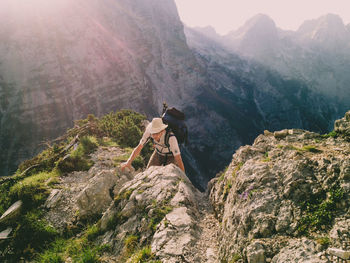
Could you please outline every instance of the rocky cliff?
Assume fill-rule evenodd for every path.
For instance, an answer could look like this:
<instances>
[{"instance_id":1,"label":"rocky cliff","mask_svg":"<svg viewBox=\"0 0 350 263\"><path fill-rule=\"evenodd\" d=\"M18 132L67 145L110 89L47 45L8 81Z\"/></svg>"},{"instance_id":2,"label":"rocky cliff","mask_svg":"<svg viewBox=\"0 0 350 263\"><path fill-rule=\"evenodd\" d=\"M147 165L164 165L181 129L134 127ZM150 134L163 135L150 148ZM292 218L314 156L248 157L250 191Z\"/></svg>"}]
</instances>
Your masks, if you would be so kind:
<instances>
[{"instance_id":1,"label":"rocky cliff","mask_svg":"<svg viewBox=\"0 0 350 263\"><path fill-rule=\"evenodd\" d=\"M350 223L349 207L350 197L350 162L349 157L350 111L345 117L335 122L334 131L326 135L295 129L282 130L274 133L267 131L257 137L253 144L239 148L233 157L232 162L223 173L212 180L207 193L199 192L180 169L173 164L163 167L152 167L146 170L121 172L117 166L130 155L130 149L118 146L106 137L95 140L91 137L78 140L76 146L65 147L67 155L59 160L51 169L40 171L39 165L15 177L3 180L0 187L10 194L1 195L0 207L4 212L0 220L0 243L1 259L5 262L12 262L22 257L39 262L73 262L79 261L88 262L247 262L251 263L276 262L334 262L338 259L349 259ZM88 168L81 169L83 160L70 163L83 153L90 164ZM45 167L49 166L46 152L44 160ZM10 204L22 198L6 211Z\"/></svg>"},{"instance_id":2,"label":"rocky cliff","mask_svg":"<svg viewBox=\"0 0 350 263\"><path fill-rule=\"evenodd\" d=\"M19 1L6 1L0 2L0 95L1 99L0 116L1 174L6 175L8 171L14 171L19 162L33 155L37 150L40 142L57 137L69 127L73 127L73 120L85 117L91 113L100 116L116 109L129 108L154 116L159 114L159 110L164 100L176 107L195 96L196 89L202 81L198 74L199 68L185 41L182 24L179 19L174 1L170 0L162 1L151 0L133 1L65 1L35 1L30 3Z\"/></svg>"},{"instance_id":3,"label":"rocky cliff","mask_svg":"<svg viewBox=\"0 0 350 263\"><path fill-rule=\"evenodd\" d=\"M321 136L316 133L294 129L271 133L267 131L257 137L252 146L241 147L233 156L233 160L224 173L211 181L210 199L214 207L215 213L221 223L220 238L220 258L226 258L230 260L237 255L242 255L246 262L336 262L325 252L326 246L334 246L349 249L349 215L350 172L349 153L349 137L350 111L343 119L336 121L334 132L328 136Z\"/></svg>"}]
</instances>

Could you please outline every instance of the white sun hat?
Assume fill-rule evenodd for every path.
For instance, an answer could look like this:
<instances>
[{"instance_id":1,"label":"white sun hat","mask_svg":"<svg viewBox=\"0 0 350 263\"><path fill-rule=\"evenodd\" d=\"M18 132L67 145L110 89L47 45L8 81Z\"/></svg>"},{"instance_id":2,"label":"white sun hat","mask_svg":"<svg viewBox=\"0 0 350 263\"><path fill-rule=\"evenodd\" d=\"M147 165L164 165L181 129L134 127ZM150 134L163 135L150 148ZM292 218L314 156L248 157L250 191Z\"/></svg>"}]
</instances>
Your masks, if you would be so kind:
<instances>
[{"instance_id":1,"label":"white sun hat","mask_svg":"<svg viewBox=\"0 0 350 263\"><path fill-rule=\"evenodd\" d=\"M152 134L158 133L163 130L167 128L169 126L165 124L164 124L161 118L153 118L151 123L151 127L150 132Z\"/></svg>"}]
</instances>

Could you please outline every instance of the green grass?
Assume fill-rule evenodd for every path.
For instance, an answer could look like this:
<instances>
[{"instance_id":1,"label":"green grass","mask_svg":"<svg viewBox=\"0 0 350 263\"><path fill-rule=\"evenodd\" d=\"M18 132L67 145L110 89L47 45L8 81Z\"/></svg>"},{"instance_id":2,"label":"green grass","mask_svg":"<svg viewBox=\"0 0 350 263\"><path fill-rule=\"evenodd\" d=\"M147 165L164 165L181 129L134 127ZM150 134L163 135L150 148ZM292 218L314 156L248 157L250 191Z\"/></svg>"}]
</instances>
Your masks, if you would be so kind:
<instances>
[{"instance_id":1,"label":"green grass","mask_svg":"<svg viewBox=\"0 0 350 263\"><path fill-rule=\"evenodd\" d=\"M59 170L63 173L67 173L75 171L87 171L92 167L94 163L90 159L89 154L93 153L98 147L98 140L93 136L85 136L80 139L79 144L77 148L71 152L68 158L62 159L58 162L57 166Z\"/></svg>"},{"instance_id":2,"label":"green grass","mask_svg":"<svg viewBox=\"0 0 350 263\"><path fill-rule=\"evenodd\" d=\"M233 263L234 263L243 258L242 257L240 254L236 253L234 254L233 255L230 261L228 262Z\"/></svg>"},{"instance_id":3,"label":"green grass","mask_svg":"<svg viewBox=\"0 0 350 263\"><path fill-rule=\"evenodd\" d=\"M294 150L300 152L298 153L308 152L315 153L319 153L323 151L318 149L317 150L316 146L312 145L305 145L301 148L297 147L293 145L290 144L285 146L280 145L276 146L279 148L289 150Z\"/></svg>"},{"instance_id":4,"label":"green grass","mask_svg":"<svg viewBox=\"0 0 350 263\"><path fill-rule=\"evenodd\" d=\"M9 189L9 194L13 199L22 200L26 206L34 207L37 206L45 201L49 193L49 186L57 182L59 175L60 177L60 172L56 169L50 172L40 172L31 176L25 178L19 181L15 184Z\"/></svg>"},{"instance_id":5,"label":"green grass","mask_svg":"<svg viewBox=\"0 0 350 263\"><path fill-rule=\"evenodd\" d=\"M322 236L324 237L320 237L316 239L316 242L324 247L328 247L331 243L330 238L327 236Z\"/></svg>"},{"instance_id":6,"label":"green grass","mask_svg":"<svg viewBox=\"0 0 350 263\"><path fill-rule=\"evenodd\" d=\"M224 197L223 197L224 199L225 201L229 192L232 187L232 181L229 179L225 185L223 193Z\"/></svg>"},{"instance_id":7,"label":"green grass","mask_svg":"<svg viewBox=\"0 0 350 263\"><path fill-rule=\"evenodd\" d=\"M327 134L322 135L323 138L327 138L332 137L333 138L337 138L338 136L337 132L333 130L334 131L332 131Z\"/></svg>"},{"instance_id":8,"label":"green grass","mask_svg":"<svg viewBox=\"0 0 350 263\"><path fill-rule=\"evenodd\" d=\"M218 182L219 182L223 181L226 173L229 167L230 166L226 166L222 171L218 173L216 177L219 177Z\"/></svg>"},{"instance_id":9,"label":"green grass","mask_svg":"<svg viewBox=\"0 0 350 263\"><path fill-rule=\"evenodd\" d=\"M303 202L300 204L303 215L298 223L298 233L302 235L307 235L311 231L328 229L331 225L336 215L337 209L338 211L337 205L343 198L344 194L344 190L339 186L335 186L327 193L322 194L324 195L313 196L308 200Z\"/></svg>"},{"instance_id":10,"label":"green grass","mask_svg":"<svg viewBox=\"0 0 350 263\"><path fill-rule=\"evenodd\" d=\"M155 232L158 225L161 222L165 216L173 210L173 207L167 204L167 202L159 203L157 203L154 199L154 201L152 204L153 210L154 208L151 219L150 217L149 220L148 229L150 229L153 233Z\"/></svg>"},{"instance_id":11,"label":"green grass","mask_svg":"<svg viewBox=\"0 0 350 263\"><path fill-rule=\"evenodd\" d=\"M155 256L151 253L151 249L150 246L147 246L137 250L129 257L128 262L133 263L142 263L147 262L152 263L150 262L157 263L161 263L161 261L159 260L154 260Z\"/></svg>"},{"instance_id":12,"label":"green grass","mask_svg":"<svg viewBox=\"0 0 350 263\"><path fill-rule=\"evenodd\" d=\"M98 224L94 224L94 225L88 227L85 234L86 234L88 240L91 241L95 240L101 233L102 235L102 232Z\"/></svg>"},{"instance_id":13,"label":"green grass","mask_svg":"<svg viewBox=\"0 0 350 263\"><path fill-rule=\"evenodd\" d=\"M301 150L304 151L315 153L316 153L323 152L315 147L316 146L310 145L306 145L304 146L303 146Z\"/></svg>"}]
</instances>

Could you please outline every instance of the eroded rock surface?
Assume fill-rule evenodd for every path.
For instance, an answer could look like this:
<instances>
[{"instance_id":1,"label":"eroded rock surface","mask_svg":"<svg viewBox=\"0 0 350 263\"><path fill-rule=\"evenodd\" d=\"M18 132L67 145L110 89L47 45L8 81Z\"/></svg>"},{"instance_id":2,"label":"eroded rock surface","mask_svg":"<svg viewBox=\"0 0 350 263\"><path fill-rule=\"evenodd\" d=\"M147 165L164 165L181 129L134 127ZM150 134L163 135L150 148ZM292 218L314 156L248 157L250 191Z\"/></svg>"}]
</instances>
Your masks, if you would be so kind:
<instances>
[{"instance_id":1,"label":"eroded rock surface","mask_svg":"<svg viewBox=\"0 0 350 263\"><path fill-rule=\"evenodd\" d=\"M220 240L220 257L229 260L236 254L241 255L246 262L265 262L268 258L274 262L323 262L318 252L325 251L326 247L310 249L310 253L303 253L305 244L312 244L321 237L328 238L330 244L341 246L349 242L349 234L348 221L350 217L349 208L350 200L349 196L350 190L349 183L350 155L349 138L346 132L349 122L349 111L344 118L336 122L335 127L336 137L325 136L302 130L292 129L273 133L267 132L263 135L258 136L252 146L244 146L238 149L226 171L210 182L210 196L217 218L221 221ZM301 241L292 239L307 233L311 234L310 238ZM287 237L288 243L281 242L282 237Z\"/></svg>"}]
</instances>

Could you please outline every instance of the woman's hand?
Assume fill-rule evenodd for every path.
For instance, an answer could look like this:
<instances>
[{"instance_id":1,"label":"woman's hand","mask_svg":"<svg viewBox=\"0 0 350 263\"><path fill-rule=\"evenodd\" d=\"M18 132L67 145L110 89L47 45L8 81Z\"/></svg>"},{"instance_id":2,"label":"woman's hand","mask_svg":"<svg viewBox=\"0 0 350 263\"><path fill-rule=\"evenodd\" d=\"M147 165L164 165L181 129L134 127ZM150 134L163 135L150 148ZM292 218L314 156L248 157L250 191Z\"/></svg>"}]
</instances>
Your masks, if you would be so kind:
<instances>
[{"instance_id":1,"label":"woman's hand","mask_svg":"<svg viewBox=\"0 0 350 263\"><path fill-rule=\"evenodd\" d=\"M121 171L123 171L124 173L125 168L128 168L130 172L132 170L131 163L132 162L128 163L130 162L125 162L121 164Z\"/></svg>"}]
</instances>

